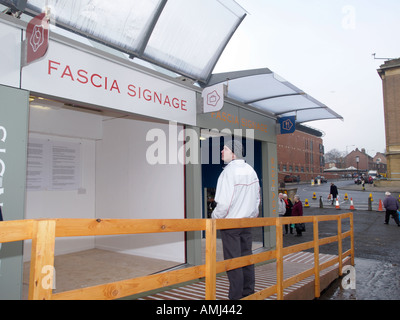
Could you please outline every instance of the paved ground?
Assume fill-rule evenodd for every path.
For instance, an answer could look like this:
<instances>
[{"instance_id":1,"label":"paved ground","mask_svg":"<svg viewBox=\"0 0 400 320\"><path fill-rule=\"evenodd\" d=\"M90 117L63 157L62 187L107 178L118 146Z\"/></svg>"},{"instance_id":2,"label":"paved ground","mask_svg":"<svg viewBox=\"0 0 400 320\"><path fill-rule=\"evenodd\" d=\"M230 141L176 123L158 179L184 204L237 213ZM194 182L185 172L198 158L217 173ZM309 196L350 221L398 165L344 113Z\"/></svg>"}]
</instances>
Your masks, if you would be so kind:
<instances>
[{"instance_id":1,"label":"paved ground","mask_svg":"<svg viewBox=\"0 0 400 320\"><path fill-rule=\"evenodd\" d=\"M355 261L356 289L343 289L341 285L342 279L338 279L323 295L320 299L343 300L351 299L364 300L370 300L383 299L387 300L396 299L400 299L400 278L398 275L400 264L400 229L391 218L388 226L384 224L384 212L372 211L365 211L355 210L354 215ZM303 237L295 237L289 234L284 236L284 245L289 246L300 242L312 240L312 226L309 225L308 230L303 233ZM346 212L349 210L337 210L334 208L304 208L304 215L333 214ZM337 226L336 222L321 222L319 225L320 236L327 236L336 234L337 230ZM330 244L321 247L319 252L324 253L337 254L337 244ZM344 241L343 248L344 251L350 247L350 241ZM344 226L344 230L348 230L348 226Z\"/></svg>"}]
</instances>

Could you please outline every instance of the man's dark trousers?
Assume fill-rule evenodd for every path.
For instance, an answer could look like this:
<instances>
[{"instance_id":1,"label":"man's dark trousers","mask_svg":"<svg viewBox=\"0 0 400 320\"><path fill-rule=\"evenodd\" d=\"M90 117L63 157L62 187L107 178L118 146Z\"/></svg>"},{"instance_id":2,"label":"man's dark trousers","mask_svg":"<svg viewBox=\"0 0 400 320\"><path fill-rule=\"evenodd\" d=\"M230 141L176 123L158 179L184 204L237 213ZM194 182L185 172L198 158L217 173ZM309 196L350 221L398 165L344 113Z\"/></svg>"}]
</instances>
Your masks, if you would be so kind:
<instances>
[{"instance_id":1,"label":"man's dark trousers","mask_svg":"<svg viewBox=\"0 0 400 320\"><path fill-rule=\"evenodd\" d=\"M397 210L386 210L385 223L388 224L389 222L390 215L392 216L395 221L395 222L398 226L400 223L399 218L399 214L398 216Z\"/></svg>"},{"instance_id":2,"label":"man's dark trousers","mask_svg":"<svg viewBox=\"0 0 400 320\"><path fill-rule=\"evenodd\" d=\"M252 237L251 228L239 228L237 229L233 229L221 230L221 235L223 246L223 251L225 260L253 254L252 253ZM229 300L237 300L254 293L255 281L255 274L254 265L250 265L245 267L234 269L227 272L228 278L230 283L229 294Z\"/></svg>"}]
</instances>

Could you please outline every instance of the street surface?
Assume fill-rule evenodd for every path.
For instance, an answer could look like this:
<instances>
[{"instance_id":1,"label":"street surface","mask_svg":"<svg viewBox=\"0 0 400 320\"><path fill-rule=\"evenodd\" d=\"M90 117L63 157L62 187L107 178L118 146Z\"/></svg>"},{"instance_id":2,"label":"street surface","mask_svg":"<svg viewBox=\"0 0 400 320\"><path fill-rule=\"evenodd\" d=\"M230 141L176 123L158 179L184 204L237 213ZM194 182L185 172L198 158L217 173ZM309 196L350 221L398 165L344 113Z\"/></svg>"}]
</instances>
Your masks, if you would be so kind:
<instances>
[{"instance_id":1,"label":"street surface","mask_svg":"<svg viewBox=\"0 0 400 320\"><path fill-rule=\"evenodd\" d=\"M378 210L379 204L379 199L384 200L386 191L382 190L377 191L372 185L366 185L365 191L362 191L362 186L354 184L354 181L352 180L333 181L337 187L339 192L339 204L341 209L349 209L351 198L356 210L368 210L368 199L372 194L372 210ZM311 186L311 184L294 184L290 186L287 183L287 187L297 187L298 189L297 193L299 194L304 205L305 199L308 199L310 207L320 207L320 197L322 197L323 207L331 207L331 201L328 201L328 197L331 183L329 180L328 183L324 183L320 185ZM314 191L316 194L316 200L312 199ZM398 193L393 193L394 197L398 198ZM344 201L346 193L349 199ZM335 208L336 203L332 204Z\"/></svg>"},{"instance_id":2,"label":"street surface","mask_svg":"<svg viewBox=\"0 0 400 320\"><path fill-rule=\"evenodd\" d=\"M342 278L335 281L321 296L320 300L400 300L400 278L398 274L400 270L400 229L390 217L389 225L384 224L385 212L378 212L379 199L384 200L384 190L375 191L373 186L367 186L367 191L361 191L361 186L354 185L353 180L334 182L339 189L340 203L340 210L337 209L326 200L329 193L330 181L322 185L300 184L289 187L297 187L302 203L307 198L310 204L310 208L304 208L304 215L337 214L349 212L350 201L343 201L344 195L347 191L349 200L352 196L355 209L354 214L355 262L356 289L343 289L341 284ZM290 234L284 234L284 247L312 240L313 236L311 224L306 224L306 230L301 238ZM337 222L319 222L319 237L326 237L337 234ZM320 247L320 253L337 254L337 242ZM343 241L343 251L350 249L350 242L348 238ZM373 200L372 211L368 210L368 197L371 192ZM323 200L323 208L319 209L319 199L321 195ZM343 223L343 231L347 231L350 224ZM317 200L312 200L313 192L316 192ZM397 199L400 193L392 192Z\"/></svg>"}]
</instances>

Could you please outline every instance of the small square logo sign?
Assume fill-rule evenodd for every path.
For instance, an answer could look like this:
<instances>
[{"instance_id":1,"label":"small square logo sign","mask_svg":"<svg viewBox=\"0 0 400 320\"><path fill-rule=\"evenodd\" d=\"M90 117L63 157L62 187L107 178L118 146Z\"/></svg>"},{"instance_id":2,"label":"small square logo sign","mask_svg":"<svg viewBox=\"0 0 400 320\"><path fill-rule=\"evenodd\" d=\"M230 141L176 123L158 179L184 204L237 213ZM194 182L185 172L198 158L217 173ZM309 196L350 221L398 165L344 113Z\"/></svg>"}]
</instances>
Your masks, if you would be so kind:
<instances>
[{"instance_id":1,"label":"small square logo sign","mask_svg":"<svg viewBox=\"0 0 400 320\"><path fill-rule=\"evenodd\" d=\"M295 116L291 116L287 117L283 117L279 119L281 134L286 134L293 133L295 130Z\"/></svg>"},{"instance_id":2,"label":"small square logo sign","mask_svg":"<svg viewBox=\"0 0 400 320\"><path fill-rule=\"evenodd\" d=\"M215 112L221 110L224 104L224 86L222 83L213 86L207 87L203 90L202 94L203 100L203 111L204 113L211 112Z\"/></svg>"}]
</instances>

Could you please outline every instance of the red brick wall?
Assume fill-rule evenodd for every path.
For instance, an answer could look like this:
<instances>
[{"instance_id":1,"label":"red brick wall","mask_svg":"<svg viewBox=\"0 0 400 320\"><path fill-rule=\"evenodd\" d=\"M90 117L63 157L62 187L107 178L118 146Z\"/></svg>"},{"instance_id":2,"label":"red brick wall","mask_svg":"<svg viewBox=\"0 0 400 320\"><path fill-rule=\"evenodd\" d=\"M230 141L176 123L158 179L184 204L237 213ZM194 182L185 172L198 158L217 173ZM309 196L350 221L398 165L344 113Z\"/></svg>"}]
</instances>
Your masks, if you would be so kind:
<instances>
[{"instance_id":1,"label":"red brick wall","mask_svg":"<svg viewBox=\"0 0 400 320\"><path fill-rule=\"evenodd\" d=\"M283 181L284 176L290 174L299 175L302 181L306 181L310 180L318 175L324 175L323 170L323 166L320 165L320 157L324 155L324 154L320 152L320 145L324 145L322 139L313 135L296 130L294 133L290 134L277 135L277 153L279 169L279 182Z\"/></svg>"}]
</instances>

